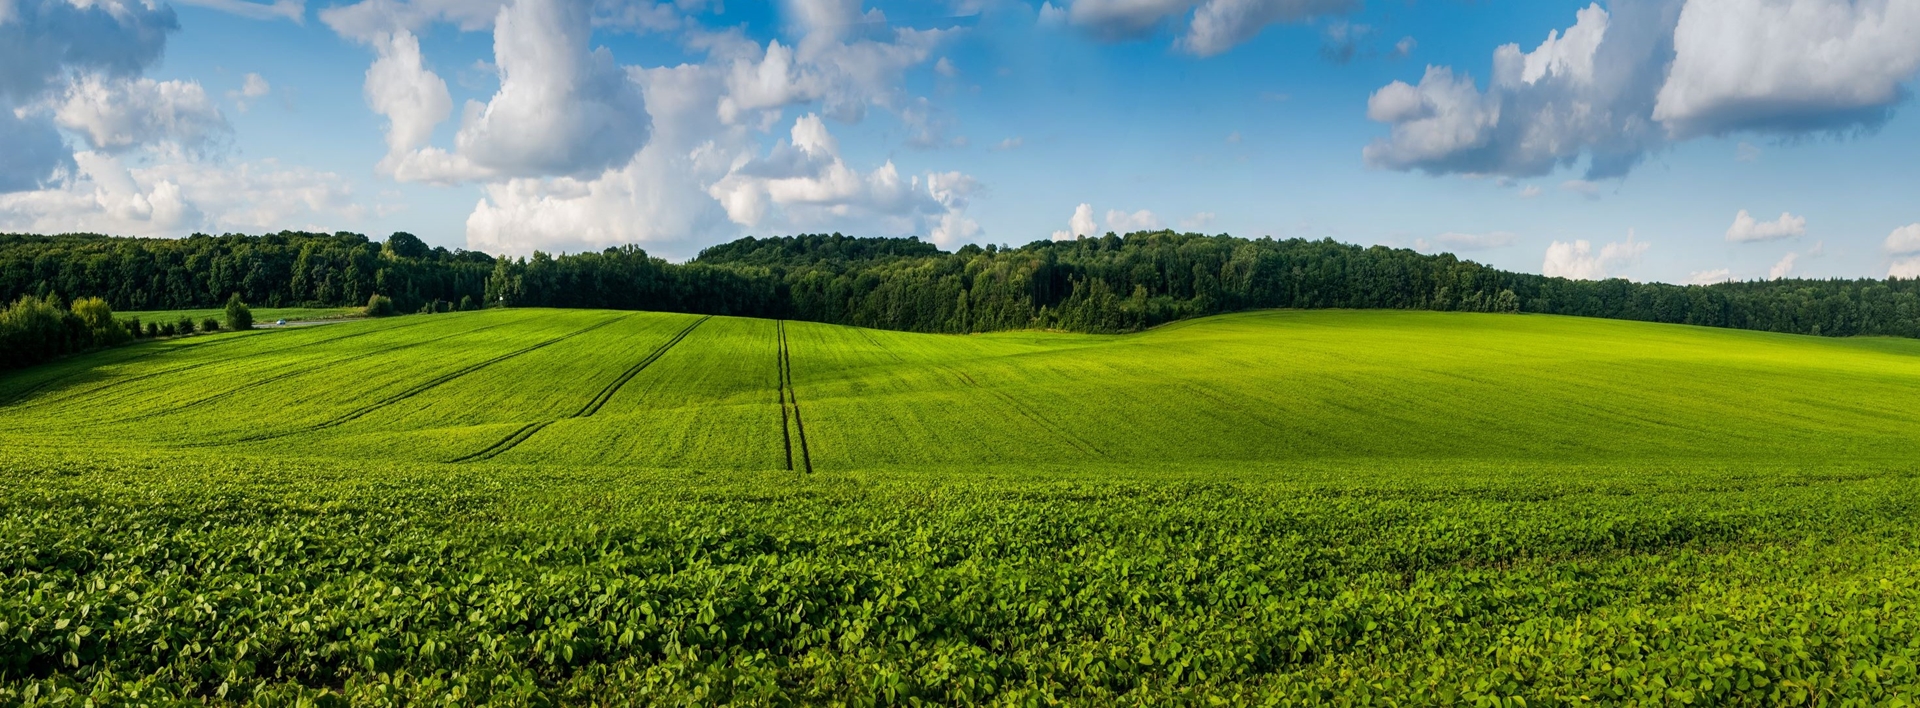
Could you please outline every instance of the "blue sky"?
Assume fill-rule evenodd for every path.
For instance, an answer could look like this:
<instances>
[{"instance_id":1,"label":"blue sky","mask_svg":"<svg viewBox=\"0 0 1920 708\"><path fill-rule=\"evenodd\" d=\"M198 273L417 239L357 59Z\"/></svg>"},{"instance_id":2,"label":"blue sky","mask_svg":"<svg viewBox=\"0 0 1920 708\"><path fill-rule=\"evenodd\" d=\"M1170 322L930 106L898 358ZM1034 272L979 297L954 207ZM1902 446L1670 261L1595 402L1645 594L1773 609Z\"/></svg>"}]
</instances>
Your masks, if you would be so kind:
<instances>
[{"instance_id":1,"label":"blue sky","mask_svg":"<svg viewBox=\"0 0 1920 708\"><path fill-rule=\"evenodd\" d=\"M1305 237L1443 251L1517 271L1677 282L1796 277L1920 276L1920 124L1908 99L1920 62L1920 4L1898 0L1645 0L1610 2L1278 0L933 0L863 3L858 0L369 0L338 2L0 0L0 139L0 230L160 236L295 229L414 232L434 244L508 253L591 250L629 242L676 260L733 237L822 231L927 237L949 248L1161 227L1248 236Z\"/></svg>"}]
</instances>

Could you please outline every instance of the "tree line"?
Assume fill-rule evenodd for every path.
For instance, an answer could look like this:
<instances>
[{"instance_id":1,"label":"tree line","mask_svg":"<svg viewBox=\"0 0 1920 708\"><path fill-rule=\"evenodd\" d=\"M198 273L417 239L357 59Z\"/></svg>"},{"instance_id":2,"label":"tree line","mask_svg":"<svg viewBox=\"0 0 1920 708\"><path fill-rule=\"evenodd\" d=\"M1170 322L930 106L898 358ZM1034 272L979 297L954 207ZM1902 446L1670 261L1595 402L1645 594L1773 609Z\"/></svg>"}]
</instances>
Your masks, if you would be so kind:
<instances>
[{"instance_id":1,"label":"tree line","mask_svg":"<svg viewBox=\"0 0 1920 708\"><path fill-rule=\"evenodd\" d=\"M100 297L117 310L199 309L222 306L234 293L255 307L340 306L365 304L374 294L387 295L403 311L413 311L434 302L478 301L496 260L488 254L432 248L408 233L395 233L383 243L355 233L328 234L286 231L264 235L196 235L182 239L121 238L87 234L49 236L0 234L0 296L9 303L23 296Z\"/></svg>"},{"instance_id":2,"label":"tree line","mask_svg":"<svg viewBox=\"0 0 1920 708\"><path fill-rule=\"evenodd\" d=\"M0 370L26 367L73 353L121 345L145 338L171 337L228 330L247 330L253 327L251 309L234 294L226 303L223 321L208 317L197 322L185 314L171 322L142 322L138 317L123 319L116 318L109 303L98 297L82 298L66 306L59 296L23 295L0 310Z\"/></svg>"},{"instance_id":3,"label":"tree line","mask_svg":"<svg viewBox=\"0 0 1920 708\"><path fill-rule=\"evenodd\" d=\"M1868 334L1920 337L1920 280L1784 280L1688 286L1622 280L1580 281L1503 271L1445 254L1297 239L1252 239L1161 231L1032 243L1017 247L967 245L951 253L914 238L856 238L835 234L743 239L709 248L687 263L670 263L632 245L585 253L512 258L429 247L411 235L397 232L382 243L352 233L197 236L178 240L117 238L93 235L0 236L0 297L97 297L120 309L174 309L216 306L235 294L258 306L349 306L382 296L399 312L477 306L635 309L782 318L910 331L959 333L1034 328L1095 332L1133 331L1184 318L1255 308L1340 308L1547 313L1837 336Z\"/></svg>"}]
</instances>

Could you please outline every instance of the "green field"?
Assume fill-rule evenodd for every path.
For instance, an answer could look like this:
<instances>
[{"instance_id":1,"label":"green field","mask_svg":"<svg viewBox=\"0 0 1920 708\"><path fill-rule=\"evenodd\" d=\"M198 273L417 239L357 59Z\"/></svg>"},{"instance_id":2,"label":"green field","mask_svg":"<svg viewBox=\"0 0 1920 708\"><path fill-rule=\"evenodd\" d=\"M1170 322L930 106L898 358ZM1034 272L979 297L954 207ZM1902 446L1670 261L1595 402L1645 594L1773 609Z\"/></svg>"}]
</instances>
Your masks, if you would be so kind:
<instances>
[{"instance_id":1,"label":"green field","mask_svg":"<svg viewBox=\"0 0 1920 708\"><path fill-rule=\"evenodd\" d=\"M0 703L74 694L106 700L715 704L1417 704L1903 704L1920 698L1920 341L1819 338L1578 318L1390 311L1271 311L1193 320L1134 335L921 335L794 322L647 313L515 309L399 318L150 342L0 375L0 674Z\"/></svg>"},{"instance_id":2,"label":"green field","mask_svg":"<svg viewBox=\"0 0 1920 708\"><path fill-rule=\"evenodd\" d=\"M359 317L362 313L361 307L310 308L250 308L256 323L267 324L283 319L289 322L302 322L341 319ZM204 319L210 318L224 322L225 308L208 308L191 310L167 310L115 312L116 319L124 320L137 318L143 322L166 323L176 322L184 317L197 323Z\"/></svg>"}]
</instances>

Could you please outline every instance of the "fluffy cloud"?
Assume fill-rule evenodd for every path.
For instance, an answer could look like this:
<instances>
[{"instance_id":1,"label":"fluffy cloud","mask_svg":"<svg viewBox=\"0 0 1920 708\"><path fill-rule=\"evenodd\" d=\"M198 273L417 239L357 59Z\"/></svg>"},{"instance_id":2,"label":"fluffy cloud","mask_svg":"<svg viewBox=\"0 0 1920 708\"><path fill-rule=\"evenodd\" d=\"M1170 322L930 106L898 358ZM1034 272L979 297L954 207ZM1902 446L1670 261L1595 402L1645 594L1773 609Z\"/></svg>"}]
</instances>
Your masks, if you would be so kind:
<instances>
[{"instance_id":1,"label":"fluffy cloud","mask_svg":"<svg viewBox=\"0 0 1920 708\"><path fill-rule=\"evenodd\" d=\"M386 138L388 153L377 166L378 171L404 181L427 180L440 171L422 164L431 153L441 161L448 160L443 151L430 152L425 146L437 125L447 119L451 112L451 99L444 81L425 66L416 37L408 32L402 31L379 38L374 44L378 57L366 73L364 96L370 108L388 119Z\"/></svg>"},{"instance_id":2,"label":"fluffy cloud","mask_svg":"<svg viewBox=\"0 0 1920 708\"><path fill-rule=\"evenodd\" d=\"M1430 241L1426 239L1418 239L1415 243L1416 249L1426 251L1438 250L1459 251L1488 250L1512 246L1518 239L1517 235L1509 232L1496 231L1483 234L1473 234L1453 232L1442 233Z\"/></svg>"},{"instance_id":3,"label":"fluffy cloud","mask_svg":"<svg viewBox=\"0 0 1920 708\"><path fill-rule=\"evenodd\" d=\"M1901 86L1920 68L1920 5L1908 0L1689 0L1679 17L1674 36L1675 59L1652 115L1678 137L1749 130L1795 133L1881 123L1890 115L1891 107L1906 96Z\"/></svg>"},{"instance_id":4,"label":"fluffy cloud","mask_svg":"<svg viewBox=\"0 0 1920 708\"><path fill-rule=\"evenodd\" d=\"M128 167L116 156L89 150L75 154L76 170L58 186L0 196L0 229L51 233L81 231L175 238L196 231L262 231L296 227L329 230L364 216L345 180L336 174L283 166L273 161L233 164L198 161L176 161L144 167Z\"/></svg>"},{"instance_id":5,"label":"fluffy cloud","mask_svg":"<svg viewBox=\"0 0 1920 708\"><path fill-rule=\"evenodd\" d=\"M1745 210L1740 210L1725 235L1726 241L1739 243L1766 241L1800 237L1806 234L1806 218L1783 212L1777 220L1764 222L1758 221Z\"/></svg>"},{"instance_id":6,"label":"fluffy cloud","mask_svg":"<svg viewBox=\"0 0 1920 708\"><path fill-rule=\"evenodd\" d=\"M1188 31L1179 43L1182 48L1199 56L1217 55L1252 38L1268 25L1303 21L1319 16L1350 12L1359 6L1358 0L1208 0L1196 10Z\"/></svg>"},{"instance_id":7,"label":"fluffy cloud","mask_svg":"<svg viewBox=\"0 0 1920 708\"><path fill-rule=\"evenodd\" d=\"M876 11L863 16L850 13L834 22L826 11L817 11L803 25L816 27L817 33L804 35L791 45L771 40L764 49L750 43L721 51L730 67L727 77L728 90L719 107L719 118L728 125L750 120L758 112L821 101L825 115L847 122L862 120L869 105L898 110L904 106L899 86L907 69L927 62L948 33L943 30L894 29L890 34L874 29L855 36L850 28L884 26Z\"/></svg>"},{"instance_id":8,"label":"fluffy cloud","mask_svg":"<svg viewBox=\"0 0 1920 708\"><path fill-rule=\"evenodd\" d=\"M1729 282L1734 279L1729 268L1721 268L1703 271L1698 271L1691 273L1685 284L1690 285L1709 285L1724 282Z\"/></svg>"},{"instance_id":9,"label":"fluffy cloud","mask_svg":"<svg viewBox=\"0 0 1920 708\"><path fill-rule=\"evenodd\" d=\"M1139 39L1152 34L1173 19L1191 17L1176 44L1180 49L1199 56L1218 55L1254 37L1267 26L1278 23L1300 22L1321 16L1350 12L1359 7L1359 0L1076 0L1063 12L1067 21L1106 41ZM1048 2L1041 7L1039 18L1042 24L1058 23L1062 11Z\"/></svg>"},{"instance_id":10,"label":"fluffy cloud","mask_svg":"<svg viewBox=\"0 0 1920 708\"><path fill-rule=\"evenodd\" d=\"M649 143L627 164L591 178L517 178L490 184L466 223L468 247L490 252L523 254L535 249L571 251L594 250L626 243L641 243L650 249L690 256L701 245L736 233L722 206L707 193L707 187L727 175L737 163L750 160L755 151L748 128L720 125L713 119L724 85L722 68L692 64L634 71L631 76L641 85L654 129Z\"/></svg>"},{"instance_id":11,"label":"fluffy cloud","mask_svg":"<svg viewBox=\"0 0 1920 708\"><path fill-rule=\"evenodd\" d=\"M687 66L646 71L647 98L659 128L653 141L627 165L592 179L517 179L489 186L467 223L469 246L497 252L524 253L536 247L582 250L636 242L688 256L702 243L743 228L788 231L827 227L924 234L937 243L950 246L978 237L982 230L965 212L980 186L976 179L956 171L904 176L891 160L865 173L850 166L841 155L838 143L819 114L804 114L790 127L788 139L759 155L744 128L734 127L717 135L705 134L720 89L708 68Z\"/></svg>"},{"instance_id":12,"label":"fluffy cloud","mask_svg":"<svg viewBox=\"0 0 1920 708\"><path fill-rule=\"evenodd\" d=\"M338 33L365 41L378 55L365 81L368 105L389 120L388 152L378 169L398 180L444 184L478 182L484 193L467 220L468 246L493 252L579 251L635 242L664 255L689 256L701 246L751 229L777 232L826 227L924 235L944 245L976 238L981 228L964 213L981 187L971 176L953 172L908 173L892 162L858 168L846 162L824 118L857 123L872 106L893 112L920 144L948 144L938 108L901 90L906 70L928 62L948 31L891 28L880 11L863 11L858 0L786 0L780 4L788 35L761 45L736 31L708 32L685 20L717 2L679 0L618 8L585 0L510 0L492 20L500 88L488 102L467 104L451 149L432 145L432 135L453 113L445 82L427 65L411 30L444 21L472 30L486 26L470 8L441 0L369 0L320 14ZM677 27L687 50L707 55L705 61L658 68L616 66L606 51L589 47L592 28L608 26L663 31ZM762 138L796 106L810 107L769 150Z\"/></svg>"},{"instance_id":13,"label":"fluffy cloud","mask_svg":"<svg viewBox=\"0 0 1920 708\"><path fill-rule=\"evenodd\" d=\"M1646 115L1653 104L1660 64L1652 59L1664 53L1671 11L1656 4L1624 2L1611 14L1595 3L1577 12L1575 24L1564 33L1553 32L1529 53L1516 44L1503 45L1494 51L1492 79L1486 91L1479 90L1472 77L1445 67L1429 67L1417 86L1395 81L1375 92L1368 104L1368 118L1391 126L1390 135L1364 148L1363 158L1374 167L1442 174L1454 173L1540 176L1587 156L1589 179L1622 175L1662 136Z\"/></svg>"},{"instance_id":14,"label":"fluffy cloud","mask_svg":"<svg viewBox=\"0 0 1920 708\"><path fill-rule=\"evenodd\" d=\"M504 177L585 176L628 163L646 141L650 125L640 88L614 63L607 49L589 50L591 27L587 4L577 0L517 0L500 10L494 26L496 63L501 87L487 103L468 102L452 153L426 144L432 131L452 110L444 81L424 66L416 38L404 30L374 41L379 57L368 71L365 92L370 107L389 118L388 153L379 168L399 180L445 183Z\"/></svg>"},{"instance_id":15,"label":"fluffy cloud","mask_svg":"<svg viewBox=\"0 0 1920 708\"><path fill-rule=\"evenodd\" d=\"M1768 280L1778 280L1788 277L1793 271L1800 254L1793 252L1789 252L1780 260L1769 269Z\"/></svg>"},{"instance_id":16,"label":"fluffy cloud","mask_svg":"<svg viewBox=\"0 0 1920 708\"><path fill-rule=\"evenodd\" d=\"M1120 210L1109 210L1106 215L1106 220L1108 231L1120 234L1124 234L1143 231L1152 231L1162 229L1163 225L1157 216L1148 210L1140 210L1130 214Z\"/></svg>"},{"instance_id":17,"label":"fluffy cloud","mask_svg":"<svg viewBox=\"0 0 1920 708\"><path fill-rule=\"evenodd\" d=\"M140 146L164 144L192 150L203 148L212 140L230 130L225 119L200 85L195 82L170 81L158 82L151 79L108 79L96 74L83 77L71 85L64 100L56 109L55 118L60 126L83 135L94 150L117 152Z\"/></svg>"},{"instance_id":18,"label":"fluffy cloud","mask_svg":"<svg viewBox=\"0 0 1920 708\"><path fill-rule=\"evenodd\" d=\"M1636 242L1631 231L1625 242L1607 243L1596 253L1589 241L1553 242L1546 251L1542 272L1545 276L1584 280L1599 280L1608 278L1610 273L1636 264L1649 248L1647 242Z\"/></svg>"},{"instance_id":19,"label":"fluffy cloud","mask_svg":"<svg viewBox=\"0 0 1920 708\"><path fill-rule=\"evenodd\" d=\"M1099 235L1099 230L1094 216L1093 207L1088 203L1081 203L1075 209L1074 214L1070 217L1067 230L1053 232L1052 239L1058 241L1072 240L1079 237L1089 237Z\"/></svg>"},{"instance_id":20,"label":"fluffy cloud","mask_svg":"<svg viewBox=\"0 0 1920 708\"><path fill-rule=\"evenodd\" d=\"M1898 255L1920 253L1920 223L1916 223L1897 228L1891 232L1884 242L1884 247L1889 253Z\"/></svg>"},{"instance_id":21,"label":"fluffy cloud","mask_svg":"<svg viewBox=\"0 0 1920 708\"><path fill-rule=\"evenodd\" d=\"M591 28L587 4L572 0L518 0L501 10L495 25L495 60L501 80L500 89L485 106L471 102L456 142L459 153L492 173L518 176L587 173L625 162L645 143L649 127L641 91L614 62L607 49L589 50Z\"/></svg>"},{"instance_id":22,"label":"fluffy cloud","mask_svg":"<svg viewBox=\"0 0 1920 708\"><path fill-rule=\"evenodd\" d=\"M248 73L244 75L242 88L227 92L228 99L234 102L237 108L243 112L247 111L252 100L267 96L271 91L271 84L258 73Z\"/></svg>"},{"instance_id":23,"label":"fluffy cloud","mask_svg":"<svg viewBox=\"0 0 1920 708\"><path fill-rule=\"evenodd\" d=\"M891 160L864 175L846 164L839 153L839 146L818 114L807 114L796 120L790 132L791 142L778 144L767 156L738 163L730 173L709 187L708 193L725 208L729 219L743 227L754 228L768 225L771 210L778 209L785 213L784 223L796 225L837 223L847 220L888 220L911 223L962 209L976 184L966 176L955 173L925 176L902 176Z\"/></svg>"},{"instance_id":24,"label":"fluffy cloud","mask_svg":"<svg viewBox=\"0 0 1920 708\"><path fill-rule=\"evenodd\" d=\"M171 7L121 0L97 0L90 2L6 2L0 9L0 193L37 189L75 168L74 156L57 131L50 104L65 96L75 74L97 77L102 81L116 81L134 77L158 60L164 48L166 35L179 27Z\"/></svg>"},{"instance_id":25,"label":"fluffy cloud","mask_svg":"<svg viewBox=\"0 0 1920 708\"><path fill-rule=\"evenodd\" d=\"M1447 67L1430 67L1417 86L1396 81L1378 90L1369 103L1369 118L1390 125L1389 135L1367 146L1362 154L1370 166L1435 174L1541 175L1586 160L1588 180L1624 176L1648 154L1677 139L1739 131L1763 131L1792 134L1877 125L1904 95L1900 85L1920 69L1920 6L1897 0L1619 0L1606 9L1595 3L1577 13L1575 24L1564 33L1552 33L1530 53L1511 43L1494 51L1492 78L1483 92L1469 76Z\"/></svg>"},{"instance_id":26,"label":"fluffy cloud","mask_svg":"<svg viewBox=\"0 0 1920 708\"><path fill-rule=\"evenodd\" d=\"M1920 278L1920 223L1914 223L1893 230L1885 240L1884 247L1889 254L1896 257L1890 266L1888 278Z\"/></svg>"}]
</instances>

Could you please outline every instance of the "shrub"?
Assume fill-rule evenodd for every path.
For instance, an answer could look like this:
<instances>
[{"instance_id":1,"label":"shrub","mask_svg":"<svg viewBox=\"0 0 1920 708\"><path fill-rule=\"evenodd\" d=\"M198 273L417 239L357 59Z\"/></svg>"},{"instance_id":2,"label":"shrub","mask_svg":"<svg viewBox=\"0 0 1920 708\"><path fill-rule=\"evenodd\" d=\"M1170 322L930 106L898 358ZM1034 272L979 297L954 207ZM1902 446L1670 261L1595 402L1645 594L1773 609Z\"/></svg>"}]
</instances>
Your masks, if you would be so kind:
<instances>
[{"instance_id":1,"label":"shrub","mask_svg":"<svg viewBox=\"0 0 1920 708\"><path fill-rule=\"evenodd\" d=\"M139 318L130 318L123 323L126 330L132 336L138 338L145 337L146 333Z\"/></svg>"},{"instance_id":2,"label":"shrub","mask_svg":"<svg viewBox=\"0 0 1920 708\"><path fill-rule=\"evenodd\" d=\"M187 316L183 316L175 324L175 330L177 334L184 335L192 334L195 330L195 325L191 318Z\"/></svg>"},{"instance_id":3,"label":"shrub","mask_svg":"<svg viewBox=\"0 0 1920 708\"><path fill-rule=\"evenodd\" d=\"M158 326L159 328L159 335L169 337L175 336L177 332L175 323L166 323Z\"/></svg>"},{"instance_id":4,"label":"shrub","mask_svg":"<svg viewBox=\"0 0 1920 708\"><path fill-rule=\"evenodd\" d=\"M75 300L71 307L72 313L86 329L93 345L100 346L112 346L125 343L132 338L126 327L114 319L109 304L101 298L93 297Z\"/></svg>"},{"instance_id":5,"label":"shrub","mask_svg":"<svg viewBox=\"0 0 1920 708\"><path fill-rule=\"evenodd\" d=\"M199 325L200 332L211 333L219 331L221 327L220 323L217 319L209 317L202 320Z\"/></svg>"},{"instance_id":6,"label":"shrub","mask_svg":"<svg viewBox=\"0 0 1920 708\"><path fill-rule=\"evenodd\" d=\"M459 302L458 309L461 311L470 311L476 309L474 299L469 295L463 295Z\"/></svg>"},{"instance_id":7,"label":"shrub","mask_svg":"<svg viewBox=\"0 0 1920 708\"><path fill-rule=\"evenodd\" d=\"M162 329L159 323L150 322L145 324L144 336L148 338L154 338L162 335Z\"/></svg>"},{"instance_id":8,"label":"shrub","mask_svg":"<svg viewBox=\"0 0 1920 708\"><path fill-rule=\"evenodd\" d=\"M227 302L225 309L225 324L227 329L238 331L250 330L253 325L253 318L249 308L241 299L239 293L234 293Z\"/></svg>"},{"instance_id":9,"label":"shrub","mask_svg":"<svg viewBox=\"0 0 1920 708\"><path fill-rule=\"evenodd\" d=\"M386 317L398 314L391 299L385 295L375 294L370 297L363 311L367 317Z\"/></svg>"},{"instance_id":10,"label":"shrub","mask_svg":"<svg viewBox=\"0 0 1920 708\"><path fill-rule=\"evenodd\" d=\"M0 313L0 366L11 367L28 366L87 346L89 338L84 324L78 317L61 307L57 297L24 296Z\"/></svg>"}]
</instances>

